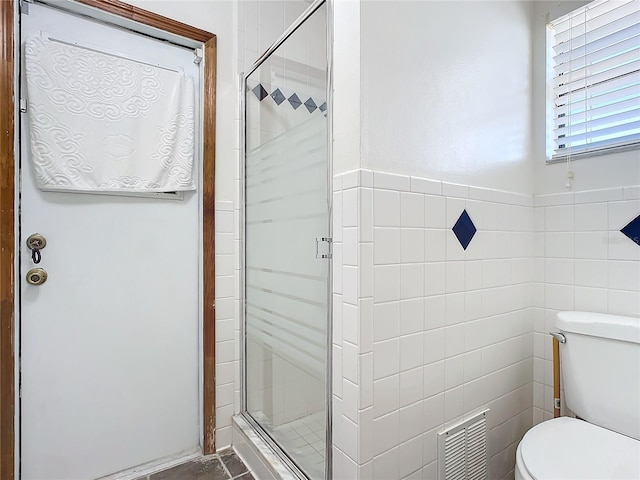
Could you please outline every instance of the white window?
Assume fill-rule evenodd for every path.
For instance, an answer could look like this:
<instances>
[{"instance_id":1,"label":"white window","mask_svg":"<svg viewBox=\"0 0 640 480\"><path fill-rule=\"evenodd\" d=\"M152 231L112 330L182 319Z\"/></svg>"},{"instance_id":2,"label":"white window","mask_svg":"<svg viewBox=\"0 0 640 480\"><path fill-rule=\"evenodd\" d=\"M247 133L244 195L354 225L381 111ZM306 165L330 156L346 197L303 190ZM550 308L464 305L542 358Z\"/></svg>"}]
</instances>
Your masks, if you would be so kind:
<instances>
[{"instance_id":1,"label":"white window","mask_svg":"<svg viewBox=\"0 0 640 480\"><path fill-rule=\"evenodd\" d=\"M601 153L611 149L640 147L640 0L596 0L548 24L548 83L548 93L551 100L548 113L548 158L559 158L567 155Z\"/></svg>"}]
</instances>

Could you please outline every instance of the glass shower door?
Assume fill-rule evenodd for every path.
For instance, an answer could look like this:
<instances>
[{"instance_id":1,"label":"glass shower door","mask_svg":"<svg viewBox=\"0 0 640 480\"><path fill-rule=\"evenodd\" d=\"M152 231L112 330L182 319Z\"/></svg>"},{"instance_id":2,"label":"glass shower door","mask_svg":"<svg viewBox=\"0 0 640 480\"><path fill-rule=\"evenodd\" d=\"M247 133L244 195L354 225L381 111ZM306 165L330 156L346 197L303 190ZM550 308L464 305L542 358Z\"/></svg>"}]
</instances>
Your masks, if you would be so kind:
<instances>
[{"instance_id":1,"label":"glass shower door","mask_svg":"<svg viewBox=\"0 0 640 480\"><path fill-rule=\"evenodd\" d=\"M328 252L328 243L318 239L329 235L329 206L328 202L326 8L323 4L308 18L246 78L245 101L245 349L245 389L247 413L303 473L313 479L325 479L325 465L327 410L327 345L329 260L321 255Z\"/></svg>"}]
</instances>

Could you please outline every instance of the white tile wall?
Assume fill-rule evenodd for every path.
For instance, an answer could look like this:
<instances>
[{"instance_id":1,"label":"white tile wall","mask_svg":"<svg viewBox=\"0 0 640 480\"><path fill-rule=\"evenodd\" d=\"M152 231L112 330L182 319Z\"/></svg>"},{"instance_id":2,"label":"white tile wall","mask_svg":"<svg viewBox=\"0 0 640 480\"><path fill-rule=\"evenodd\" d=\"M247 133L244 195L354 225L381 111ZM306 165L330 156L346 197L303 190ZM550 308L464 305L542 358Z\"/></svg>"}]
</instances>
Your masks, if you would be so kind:
<instances>
[{"instance_id":1,"label":"white tile wall","mask_svg":"<svg viewBox=\"0 0 640 480\"><path fill-rule=\"evenodd\" d=\"M239 247L239 235L238 210L234 209L234 201L216 201L216 331L216 445L218 449L224 448L232 443L231 417L239 408L240 369L239 362L240 355L239 304L239 268L237 252Z\"/></svg>"},{"instance_id":2,"label":"white tile wall","mask_svg":"<svg viewBox=\"0 0 640 480\"><path fill-rule=\"evenodd\" d=\"M534 383L533 388L534 424L553 416L552 394L552 364L551 341L547 333L555 329L555 316L558 310L581 310L633 316L640 316L640 247L622 234L620 230L640 214L639 186L631 186L609 189L536 196L534 217L536 230L535 267L533 290L538 293L534 297Z\"/></svg>"},{"instance_id":3,"label":"white tile wall","mask_svg":"<svg viewBox=\"0 0 640 480\"><path fill-rule=\"evenodd\" d=\"M530 288L534 273L534 210L532 197L419 178L360 170L337 176L334 185L334 269L343 275L334 285L334 308L342 311L341 319L334 319L334 478L436 478L436 432L480 408L490 406L491 464L497 479L512 471L517 443L532 421L533 383L533 296ZM466 251L462 249L450 229L465 208L479 230ZM336 334L336 323L345 321L345 306L359 321L357 334L349 327ZM342 432L356 430L350 445ZM358 248L346 244L357 241ZM364 181L372 177L373 184Z\"/></svg>"}]
</instances>

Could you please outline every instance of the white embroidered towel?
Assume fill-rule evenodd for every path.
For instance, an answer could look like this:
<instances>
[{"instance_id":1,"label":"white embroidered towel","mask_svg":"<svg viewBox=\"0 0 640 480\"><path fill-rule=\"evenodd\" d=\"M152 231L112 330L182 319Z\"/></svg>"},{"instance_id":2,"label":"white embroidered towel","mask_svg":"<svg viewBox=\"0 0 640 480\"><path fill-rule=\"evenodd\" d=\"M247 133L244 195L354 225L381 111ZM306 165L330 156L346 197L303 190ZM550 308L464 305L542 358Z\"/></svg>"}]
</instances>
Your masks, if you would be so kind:
<instances>
[{"instance_id":1,"label":"white embroidered towel","mask_svg":"<svg viewBox=\"0 0 640 480\"><path fill-rule=\"evenodd\" d=\"M192 78L181 73L38 37L28 37L25 43L25 52L31 151L38 187L42 190L160 192L193 190L194 136L194 86Z\"/></svg>"}]
</instances>

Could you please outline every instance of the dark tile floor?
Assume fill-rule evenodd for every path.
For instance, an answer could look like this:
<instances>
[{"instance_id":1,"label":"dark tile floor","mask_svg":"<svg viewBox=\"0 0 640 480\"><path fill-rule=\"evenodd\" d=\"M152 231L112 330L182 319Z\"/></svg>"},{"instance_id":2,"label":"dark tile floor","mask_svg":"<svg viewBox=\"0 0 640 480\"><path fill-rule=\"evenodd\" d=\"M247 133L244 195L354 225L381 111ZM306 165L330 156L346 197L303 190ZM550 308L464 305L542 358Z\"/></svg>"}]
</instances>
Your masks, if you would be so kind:
<instances>
[{"instance_id":1,"label":"dark tile floor","mask_svg":"<svg viewBox=\"0 0 640 480\"><path fill-rule=\"evenodd\" d=\"M255 480L242 461L235 453L232 448L228 448L213 455L193 460L161 472L142 477L136 480L228 480L232 479L239 480Z\"/></svg>"}]
</instances>

